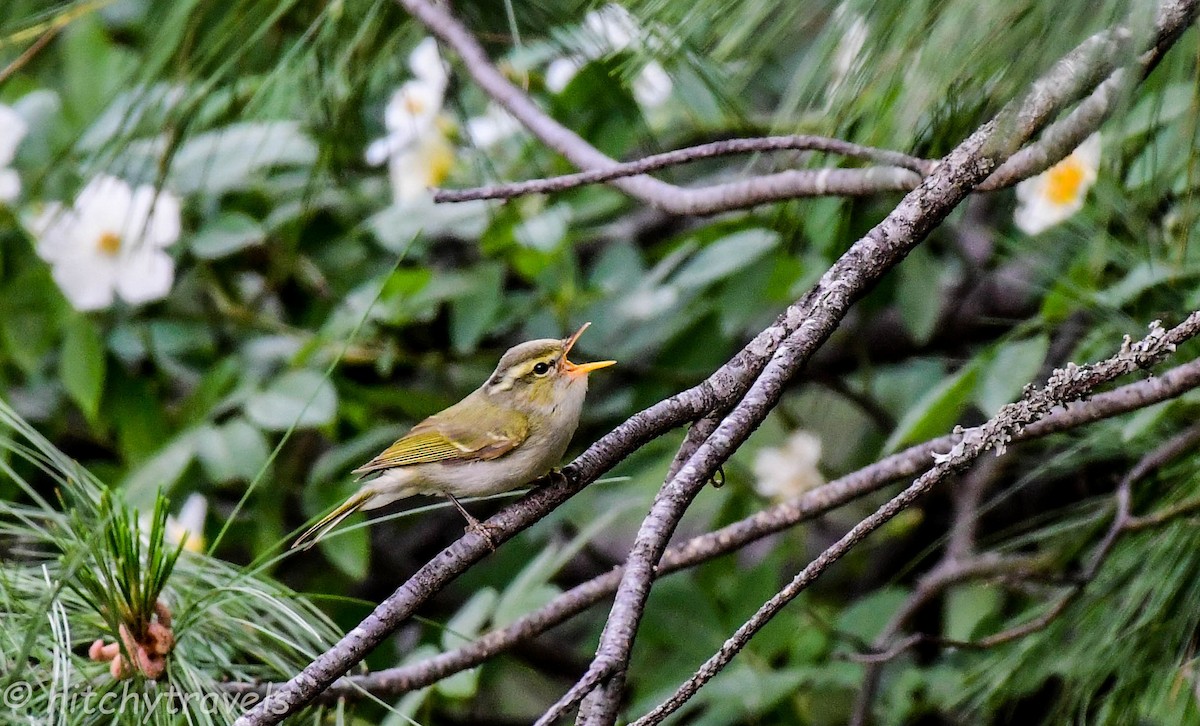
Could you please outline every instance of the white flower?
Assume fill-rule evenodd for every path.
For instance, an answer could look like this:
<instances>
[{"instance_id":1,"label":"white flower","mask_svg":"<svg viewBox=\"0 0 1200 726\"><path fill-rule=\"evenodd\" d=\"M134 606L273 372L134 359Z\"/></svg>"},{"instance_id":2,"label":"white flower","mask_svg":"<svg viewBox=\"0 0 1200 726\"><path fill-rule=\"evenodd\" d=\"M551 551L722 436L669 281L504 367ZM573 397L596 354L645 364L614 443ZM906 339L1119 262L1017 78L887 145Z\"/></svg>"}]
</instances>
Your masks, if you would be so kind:
<instances>
[{"instance_id":1,"label":"white flower","mask_svg":"<svg viewBox=\"0 0 1200 726\"><path fill-rule=\"evenodd\" d=\"M556 94L562 92L582 67L584 61L575 56L564 56L553 60L547 68L544 79L547 89Z\"/></svg>"},{"instance_id":2,"label":"white flower","mask_svg":"<svg viewBox=\"0 0 1200 726\"><path fill-rule=\"evenodd\" d=\"M611 3L586 14L583 25L591 34L602 42L600 53L623 50L633 45L641 33L636 20L625 7Z\"/></svg>"},{"instance_id":3,"label":"white flower","mask_svg":"<svg viewBox=\"0 0 1200 726\"><path fill-rule=\"evenodd\" d=\"M1098 132L1091 135L1068 156L1042 173L1019 183L1016 188L1018 206L1014 214L1015 225L1027 234L1035 235L1069 218L1082 208L1086 194L1096 180L1101 157L1102 140Z\"/></svg>"},{"instance_id":4,"label":"white flower","mask_svg":"<svg viewBox=\"0 0 1200 726\"><path fill-rule=\"evenodd\" d=\"M790 435L781 448L761 448L757 453L752 467L756 480L755 489L761 496L778 501L790 499L823 484L825 480L817 467L822 448L820 439L807 431L799 430Z\"/></svg>"},{"instance_id":5,"label":"white flower","mask_svg":"<svg viewBox=\"0 0 1200 726\"><path fill-rule=\"evenodd\" d=\"M52 265L52 276L75 309L86 311L106 308L113 303L114 293L128 303L136 305L163 298L170 292L174 275L174 262L164 250L178 240L181 228L180 201L167 191L157 192L148 184L132 189L124 180L102 174L95 178L80 192L71 208L65 208L60 202L50 203L29 225L37 239L37 254Z\"/></svg>"},{"instance_id":6,"label":"white flower","mask_svg":"<svg viewBox=\"0 0 1200 726\"><path fill-rule=\"evenodd\" d=\"M622 6L611 3L588 13L584 19L583 26L589 36L587 45L580 53L555 59L548 66L545 75L546 88L555 93L561 92L584 65L589 61L628 49L641 49L647 47L636 19ZM632 88L635 99L644 107L653 108L661 105L669 99L673 86L671 78L659 62L652 60L645 64L633 81Z\"/></svg>"},{"instance_id":7,"label":"white flower","mask_svg":"<svg viewBox=\"0 0 1200 726\"><path fill-rule=\"evenodd\" d=\"M520 122L498 105L494 104L489 104L484 114L468 119L466 123L466 132L474 145L481 148L488 148L505 139L514 135L522 129Z\"/></svg>"},{"instance_id":8,"label":"white flower","mask_svg":"<svg viewBox=\"0 0 1200 726\"><path fill-rule=\"evenodd\" d=\"M11 202L19 196L21 186L19 177L16 171L7 167L13 161L18 146L28 131L28 127L24 119L11 108L0 103L0 203Z\"/></svg>"},{"instance_id":9,"label":"white flower","mask_svg":"<svg viewBox=\"0 0 1200 726\"><path fill-rule=\"evenodd\" d=\"M406 202L426 196L429 187L438 185L448 175L454 160L453 149L447 141L441 118L448 78L447 68L441 58L434 38L425 38L410 54L409 65L414 78L404 83L392 96L385 110L386 136L371 143L365 153L365 159L371 166L387 162L396 202Z\"/></svg>"}]
</instances>

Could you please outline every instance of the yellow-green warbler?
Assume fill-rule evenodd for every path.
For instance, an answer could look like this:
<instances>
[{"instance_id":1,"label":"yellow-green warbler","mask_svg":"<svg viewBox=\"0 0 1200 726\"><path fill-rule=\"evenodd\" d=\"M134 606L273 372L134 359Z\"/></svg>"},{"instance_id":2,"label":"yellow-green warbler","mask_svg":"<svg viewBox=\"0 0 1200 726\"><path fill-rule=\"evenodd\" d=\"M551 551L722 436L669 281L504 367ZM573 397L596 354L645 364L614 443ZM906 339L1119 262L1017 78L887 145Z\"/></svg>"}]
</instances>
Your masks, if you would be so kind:
<instances>
[{"instance_id":1,"label":"yellow-green warbler","mask_svg":"<svg viewBox=\"0 0 1200 726\"><path fill-rule=\"evenodd\" d=\"M576 429L587 388L588 372L615 364L610 360L581 364L569 362L567 355L590 322L566 339L535 339L507 350L487 382L458 403L418 423L408 433L354 473L371 477L354 495L302 534L292 546L310 547L354 511L377 508L402 498L418 494L445 495L451 500L468 521L468 527L492 541L485 528L461 506L456 497L496 494L515 489L547 473L560 461Z\"/></svg>"}]
</instances>

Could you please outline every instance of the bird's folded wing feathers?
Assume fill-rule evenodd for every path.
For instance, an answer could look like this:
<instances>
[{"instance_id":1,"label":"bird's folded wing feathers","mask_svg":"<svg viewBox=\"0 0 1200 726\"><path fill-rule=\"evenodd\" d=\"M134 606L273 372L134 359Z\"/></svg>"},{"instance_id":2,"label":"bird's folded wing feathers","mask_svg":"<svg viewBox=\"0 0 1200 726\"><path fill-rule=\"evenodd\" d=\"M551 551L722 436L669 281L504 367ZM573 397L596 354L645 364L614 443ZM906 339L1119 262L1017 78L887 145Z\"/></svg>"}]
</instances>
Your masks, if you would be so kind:
<instances>
[{"instance_id":1,"label":"bird's folded wing feathers","mask_svg":"<svg viewBox=\"0 0 1200 726\"><path fill-rule=\"evenodd\" d=\"M444 416L438 415L425 420L365 465L354 470L354 474L365 474L401 466L439 462L463 462L495 459L511 451L525 440L529 431L528 419L523 415L512 411L500 413L486 410L475 412L473 419L460 424L448 422Z\"/></svg>"}]
</instances>

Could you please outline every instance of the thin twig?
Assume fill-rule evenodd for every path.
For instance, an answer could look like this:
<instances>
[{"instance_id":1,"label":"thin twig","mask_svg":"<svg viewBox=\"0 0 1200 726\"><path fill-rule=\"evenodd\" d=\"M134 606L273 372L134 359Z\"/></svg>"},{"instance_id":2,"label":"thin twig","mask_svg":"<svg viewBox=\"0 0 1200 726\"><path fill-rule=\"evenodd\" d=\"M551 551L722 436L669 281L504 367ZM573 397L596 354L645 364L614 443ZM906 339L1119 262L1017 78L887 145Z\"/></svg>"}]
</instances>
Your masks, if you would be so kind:
<instances>
[{"instance_id":1,"label":"thin twig","mask_svg":"<svg viewBox=\"0 0 1200 726\"><path fill-rule=\"evenodd\" d=\"M1160 526L1168 522L1200 510L1200 497L1194 497L1176 504L1166 507L1159 511L1147 515L1130 517L1127 522L1125 530L1130 533Z\"/></svg>"},{"instance_id":2,"label":"thin twig","mask_svg":"<svg viewBox=\"0 0 1200 726\"><path fill-rule=\"evenodd\" d=\"M850 721L851 726L860 726L870 721L870 712L885 663L923 640L922 634L910 635L899 644L892 642L913 616L951 585L968 578L1010 570L1006 557L994 554L976 555L976 534L980 503L984 492L1000 473L1002 458L996 457L978 462L953 490L953 511L944 556L918 582L912 593L891 617L873 642L871 656L864 671L863 684L858 693ZM1005 563L999 571L990 567L1001 562Z\"/></svg>"},{"instance_id":3,"label":"thin twig","mask_svg":"<svg viewBox=\"0 0 1200 726\"><path fill-rule=\"evenodd\" d=\"M730 155L791 150L819 151L866 160L911 171L923 176L931 172L936 162L895 151L860 145L831 137L808 135L788 135L721 140L647 156L633 161L618 163L608 168L591 170L547 178L458 190L438 189L434 191L434 201L440 203L459 202L486 199L506 199L529 194L558 192L585 185L610 181L701 160ZM813 173L814 185L820 173L827 170L799 170Z\"/></svg>"},{"instance_id":4,"label":"thin twig","mask_svg":"<svg viewBox=\"0 0 1200 726\"><path fill-rule=\"evenodd\" d=\"M913 188L920 180L920 175L907 169L891 167L878 167L869 169L832 169L808 172L794 170L694 189L686 189L643 175L615 178L610 183L635 198L675 215L705 215L804 195L816 188L830 190L825 193L860 194L867 189L905 191ZM473 34L444 7L429 0L396 0L460 57L468 74L489 97L507 111L545 145L561 154L584 172L607 172L619 163L549 116L520 88L507 79L491 60Z\"/></svg>"}]
</instances>

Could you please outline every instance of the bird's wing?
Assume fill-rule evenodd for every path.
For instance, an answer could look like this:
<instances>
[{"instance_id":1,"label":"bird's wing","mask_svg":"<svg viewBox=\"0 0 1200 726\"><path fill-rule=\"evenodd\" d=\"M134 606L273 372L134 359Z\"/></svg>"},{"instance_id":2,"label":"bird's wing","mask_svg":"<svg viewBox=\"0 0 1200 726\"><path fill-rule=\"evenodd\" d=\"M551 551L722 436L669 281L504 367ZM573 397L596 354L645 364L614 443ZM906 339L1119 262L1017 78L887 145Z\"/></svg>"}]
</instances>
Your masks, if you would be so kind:
<instances>
[{"instance_id":1,"label":"bird's wing","mask_svg":"<svg viewBox=\"0 0 1200 726\"><path fill-rule=\"evenodd\" d=\"M472 408L470 417L453 416L454 407L423 421L368 463L353 472L360 475L401 466L438 462L463 462L495 459L506 454L519 445L527 438L529 431L528 419L521 413L488 405L475 404ZM457 423L446 419L462 420Z\"/></svg>"}]
</instances>

